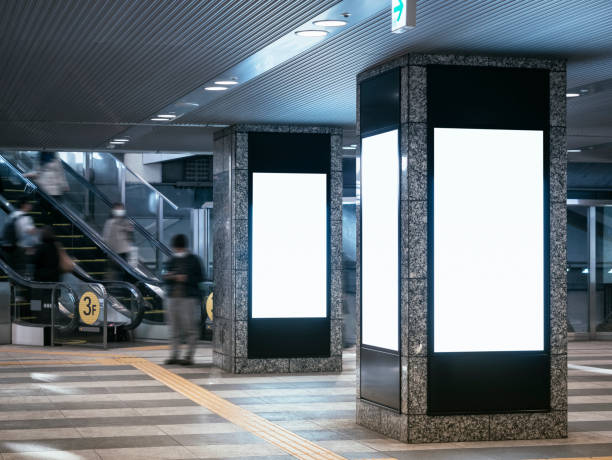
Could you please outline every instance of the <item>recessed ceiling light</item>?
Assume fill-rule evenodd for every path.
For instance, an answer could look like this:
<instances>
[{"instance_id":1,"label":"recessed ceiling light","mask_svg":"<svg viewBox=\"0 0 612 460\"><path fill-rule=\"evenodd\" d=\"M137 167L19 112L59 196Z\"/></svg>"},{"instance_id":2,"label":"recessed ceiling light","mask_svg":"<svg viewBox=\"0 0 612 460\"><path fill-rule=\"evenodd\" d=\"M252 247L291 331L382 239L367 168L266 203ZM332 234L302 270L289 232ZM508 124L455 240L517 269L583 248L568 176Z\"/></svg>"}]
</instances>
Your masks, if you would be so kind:
<instances>
[{"instance_id":1,"label":"recessed ceiling light","mask_svg":"<svg viewBox=\"0 0 612 460\"><path fill-rule=\"evenodd\" d=\"M238 82L234 80L221 80L219 81L214 81L215 85L223 85L227 86L236 85L238 84Z\"/></svg>"},{"instance_id":2,"label":"recessed ceiling light","mask_svg":"<svg viewBox=\"0 0 612 460\"><path fill-rule=\"evenodd\" d=\"M580 272L583 274L588 274L589 272L589 268L585 268Z\"/></svg>"},{"instance_id":3,"label":"recessed ceiling light","mask_svg":"<svg viewBox=\"0 0 612 460\"><path fill-rule=\"evenodd\" d=\"M118 138L113 140L116 142L123 142L121 143L129 142L129 139L125 138Z\"/></svg>"},{"instance_id":4,"label":"recessed ceiling light","mask_svg":"<svg viewBox=\"0 0 612 460\"><path fill-rule=\"evenodd\" d=\"M357 144L352 144L349 146L356 148L357 146Z\"/></svg>"},{"instance_id":5,"label":"recessed ceiling light","mask_svg":"<svg viewBox=\"0 0 612 460\"><path fill-rule=\"evenodd\" d=\"M328 31L322 30L303 30L299 31L296 31L295 34L299 36L306 37L320 37L324 36L328 34Z\"/></svg>"},{"instance_id":6,"label":"recessed ceiling light","mask_svg":"<svg viewBox=\"0 0 612 460\"><path fill-rule=\"evenodd\" d=\"M119 145L121 145L125 143L124 141L119 141L113 140L115 141L110 141L110 144Z\"/></svg>"},{"instance_id":7,"label":"recessed ceiling light","mask_svg":"<svg viewBox=\"0 0 612 460\"><path fill-rule=\"evenodd\" d=\"M580 93L567 93L566 96L568 98L572 98L581 96L580 95Z\"/></svg>"},{"instance_id":8,"label":"recessed ceiling light","mask_svg":"<svg viewBox=\"0 0 612 460\"><path fill-rule=\"evenodd\" d=\"M151 118L152 121L170 121L170 120L166 118L162 118L156 117L155 118Z\"/></svg>"},{"instance_id":9,"label":"recessed ceiling light","mask_svg":"<svg viewBox=\"0 0 612 460\"><path fill-rule=\"evenodd\" d=\"M570 153L579 153L583 150L579 149L568 149L567 152Z\"/></svg>"},{"instance_id":10,"label":"recessed ceiling light","mask_svg":"<svg viewBox=\"0 0 612 460\"><path fill-rule=\"evenodd\" d=\"M353 145L349 146L343 146L342 149L347 150L355 150L356 148L356 146L352 146Z\"/></svg>"},{"instance_id":11,"label":"recessed ceiling light","mask_svg":"<svg viewBox=\"0 0 612 460\"><path fill-rule=\"evenodd\" d=\"M227 87L221 86L210 86L203 88L208 91L223 91L228 89Z\"/></svg>"},{"instance_id":12,"label":"recessed ceiling light","mask_svg":"<svg viewBox=\"0 0 612 460\"><path fill-rule=\"evenodd\" d=\"M341 27L346 25L348 21L340 20L320 20L319 21L315 21L312 23L316 26L323 27Z\"/></svg>"},{"instance_id":13,"label":"recessed ceiling light","mask_svg":"<svg viewBox=\"0 0 612 460\"><path fill-rule=\"evenodd\" d=\"M160 118L164 118L171 119L176 118L176 115L174 114L161 114L156 117Z\"/></svg>"}]
</instances>

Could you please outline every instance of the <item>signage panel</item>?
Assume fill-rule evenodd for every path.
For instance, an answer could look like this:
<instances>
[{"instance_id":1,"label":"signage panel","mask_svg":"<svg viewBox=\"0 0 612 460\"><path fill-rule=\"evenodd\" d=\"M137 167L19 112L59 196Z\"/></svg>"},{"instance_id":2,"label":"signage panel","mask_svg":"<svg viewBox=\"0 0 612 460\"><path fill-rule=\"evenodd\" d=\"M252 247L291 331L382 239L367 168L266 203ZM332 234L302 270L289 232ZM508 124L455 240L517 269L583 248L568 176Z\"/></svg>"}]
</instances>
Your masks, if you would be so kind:
<instances>
[{"instance_id":1,"label":"signage panel","mask_svg":"<svg viewBox=\"0 0 612 460\"><path fill-rule=\"evenodd\" d=\"M398 328L399 287L399 169L398 130L388 132L368 137L362 139L362 145L360 169L361 173L361 261L362 344L394 351L399 351Z\"/></svg>"},{"instance_id":2,"label":"signage panel","mask_svg":"<svg viewBox=\"0 0 612 460\"><path fill-rule=\"evenodd\" d=\"M434 244L434 352L475 352L544 351L545 272L544 261L544 171L543 131L524 130L434 128L434 186L433 190Z\"/></svg>"},{"instance_id":3,"label":"signage panel","mask_svg":"<svg viewBox=\"0 0 612 460\"><path fill-rule=\"evenodd\" d=\"M252 180L252 318L325 318L327 314L327 174L267 173L254 172Z\"/></svg>"}]
</instances>

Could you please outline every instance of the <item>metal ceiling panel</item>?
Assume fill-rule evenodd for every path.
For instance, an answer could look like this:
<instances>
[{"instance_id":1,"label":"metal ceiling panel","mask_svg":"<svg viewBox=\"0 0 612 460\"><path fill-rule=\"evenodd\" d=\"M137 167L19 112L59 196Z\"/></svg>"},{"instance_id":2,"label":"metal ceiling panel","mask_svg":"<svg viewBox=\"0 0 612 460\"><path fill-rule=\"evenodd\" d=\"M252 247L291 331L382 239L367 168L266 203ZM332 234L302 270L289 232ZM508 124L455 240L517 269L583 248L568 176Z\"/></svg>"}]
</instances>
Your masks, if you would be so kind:
<instances>
[{"instance_id":1,"label":"metal ceiling panel","mask_svg":"<svg viewBox=\"0 0 612 460\"><path fill-rule=\"evenodd\" d=\"M93 125L87 122L117 123L142 121L161 109L340 1L336 0L261 0L246 2L232 2L189 0L1 0L0 5L0 145L39 145L73 147L93 147L126 129L122 126ZM180 123L223 122L299 123L333 124L353 128L355 113L355 74L384 60L409 52L452 52L470 54L552 56L568 58L568 85L572 87L612 78L612 2L608 0L482 0L447 2L436 0L418 0L416 28L401 35L391 34L389 13L387 9L255 79L232 89L214 102L181 119ZM581 139L612 136L612 95L607 92L568 103L568 132ZM133 144L147 150L159 150L155 144L169 147L183 139L183 145L204 143L209 131L202 127L201 136L181 128L151 130ZM82 125L51 123L47 122L72 121Z\"/></svg>"}]
</instances>

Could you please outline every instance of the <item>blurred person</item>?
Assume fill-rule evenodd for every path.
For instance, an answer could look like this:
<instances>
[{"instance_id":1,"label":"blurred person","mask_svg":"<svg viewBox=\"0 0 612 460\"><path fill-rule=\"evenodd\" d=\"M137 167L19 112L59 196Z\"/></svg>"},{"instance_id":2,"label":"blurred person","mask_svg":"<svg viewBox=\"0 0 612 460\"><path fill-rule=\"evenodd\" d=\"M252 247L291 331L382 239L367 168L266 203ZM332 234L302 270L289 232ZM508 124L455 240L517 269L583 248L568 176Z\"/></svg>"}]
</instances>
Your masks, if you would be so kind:
<instances>
[{"instance_id":1,"label":"blurred person","mask_svg":"<svg viewBox=\"0 0 612 460\"><path fill-rule=\"evenodd\" d=\"M167 307L168 320L171 330L171 353L170 358L166 360L164 364L171 364L192 365L198 338L197 312L199 311L201 299L200 285L204 280L201 262L197 256L189 252L187 248L188 244L187 237L181 233L172 238L171 244L174 255L168 262L166 266L167 271L164 277L167 287L168 302ZM184 336L186 340L187 349L183 359L179 359L181 340Z\"/></svg>"},{"instance_id":2,"label":"blurred person","mask_svg":"<svg viewBox=\"0 0 612 460\"><path fill-rule=\"evenodd\" d=\"M41 151L39 158L39 165L36 171L26 174L25 177L33 178L43 191L54 198L61 200L62 195L69 190L69 188L62 163L55 152Z\"/></svg>"},{"instance_id":3,"label":"blurred person","mask_svg":"<svg viewBox=\"0 0 612 460\"><path fill-rule=\"evenodd\" d=\"M63 201L63 196L69 189L64 170L61 160L57 156L56 152L40 151L38 169L23 176L34 179L37 184L43 192L60 202ZM43 219L47 225L53 225L53 215L50 209L43 207Z\"/></svg>"},{"instance_id":4,"label":"blurred person","mask_svg":"<svg viewBox=\"0 0 612 460\"><path fill-rule=\"evenodd\" d=\"M30 262L38 241L37 235L38 233L32 218L28 213L33 209L28 196L23 196L18 201L18 208L11 213L3 231L3 246L10 259L8 263L19 273L27 276L29 274Z\"/></svg>"},{"instance_id":5,"label":"blurred person","mask_svg":"<svg viewBox=\"0 0 612 460\"><path fill-rule=\"evenodd\" d=\"M126 217L126 211L123 203L114 203L112 209L111 216L106 222L103 229L103 238L110 248L126 261L129 261L130 251L132 250L134 229L133 225ZM113 261L109 259L109 278L115 280L122 279L122 269Z\"/></svg>"},{"instance_id":6,"label":"blurred person","mask_svg":"<svg viewBox=\"0 0 612 460\"><path fill-rule=\"evenodd\" d=\"M57 240L51 226L45 226L41 231L41 242L34 255L34 280L46 282L59 282L63 273L71 272L74 267L74 263Z\"/></svg>"}]
</instances>

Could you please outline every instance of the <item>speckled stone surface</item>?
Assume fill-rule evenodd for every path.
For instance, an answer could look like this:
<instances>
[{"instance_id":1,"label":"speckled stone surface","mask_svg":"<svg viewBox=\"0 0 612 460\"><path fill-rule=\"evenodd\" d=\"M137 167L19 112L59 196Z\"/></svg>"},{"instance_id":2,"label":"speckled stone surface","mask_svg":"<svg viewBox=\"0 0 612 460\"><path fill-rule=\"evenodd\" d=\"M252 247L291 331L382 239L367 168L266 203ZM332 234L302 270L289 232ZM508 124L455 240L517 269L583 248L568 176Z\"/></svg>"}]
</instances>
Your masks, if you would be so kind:
<instances>
[{"instance_id":1,"label":"speckled stone surface","mask_svg":"<svg viewBox=\"0 0 612 460\"><path fill-rule=\"evenodd\" d=\"M289 372L293 373L308 372L339 372L342 368L342 356L335 356L330 358L293 358L289 359Z\"/></svg>"},{"instance_id":2,"label":"speckled stone surface","mask_svg":"<svg viewBox=\"0 0 612 460\"><path fill-rule=\"evenodd\" d=\"M248 219L248 170L234 170L233 174L234 194L232 202L233 208L233 219L239 219L244 220Z\"/></svg>"},{"instance_id":3,"label":"speckled stone surface","mask_svg":"<svg viewBox=\"0 0 612 460\"><path fill-rule=\"evenodd\" d=\"M402 414L382 408L380 412L380 432L384 435L404 442L408 442L408 417L404 414Z\"/></svg>"},{"instance_id":4,"label":"speckled stone surface","mask_svg":"<svg viewBox=\"0 0 612 460\"><path fill-rule=\"evenodd\" d=\"M551 266L550 273L551 279L558 278L566 278L566 265L567 261L566 248L566 237L567 211L565 203L552 203L550 211L550 260Z\"/></svg>"},{"instance_id":5,"label":"speckled stone surface","mask_svg":"<svg viewBox=\"0 0 612 460\"><path fill-rule=\"evenodd\" d=\"M484 441L489 439L489 416L485 415L444 416L408 415L408 430L409 442L416 443L451 442L476 441Z\"/></svg>"},{"instance_id":6,"label":"speckled stone surface","mask_svg":"<svg viewBox=\"0 0 612 460\"><path fill-rule=\"evenodd\" d=\"M331 193L330 216L331 221L342 221L342 204L343 182L343 175L341 171L331 171Z\"/></svg>"},{"instance_id":7,"label":"speckled stone surface","mask_svg":"<svg viewBox=\"0 0 612 460\"><path fill-rule=\"evenodd\" d=\"M337 357L342 355L342 319L332 319L330 322L330 355L333 357ZM336 370L341 372L341 368Z\"/></svg>"},{"instance_id":8,"label":"speckled stone surface","mask_svg":"<svg viewBox=\"0 0 612 460\"><path fill-rule=\"evenodd\" d=\"M342 270L342 220L331 220L331 231L330 240L331 252L331 270Z\"/></svg>"},{"instance_id":9,"label":"speckled stone surface","mask_svg":"<svg viewBox=\"0 0 612 460\"><path fill-rule=\"evenodd\" d=\"M552 411L548 413L516 414L503 414L490 416L490 440L496 440L527 439L538 439L561 438L567 437L567 411Z\"/></svg>"},{"instance_id":10,"label":"speckled stone surface","mask_svg":"<svg viewBox=\"0 0 612 460\"><path fill-rule=\"evenodd\" d=\"M567 382L568 376L567 355L553 355L551 358L551 410L568 410L568 393Z\"/></svg>"},{"instance_id":11,"label":"speckled stone surface","mask_svg":"<svg viewBox=\"0 0 612 460\"><path fill-rule=\"evenodd\" d=\"M243 270L234 270L235 282L235 320L246 321L248 318L248 272ZM216 295L216 289L215 291L215 297Z\"/></svg>"},{"instance_id":12,"label":"speckled stone surface","mask_svg":"<svg viewBox=\"0 0 612 460\"><path fill-rule=\"evenodd\" d=\"M342 143L343 139L341 135L330 135L331 157L331 171L335 171L342 172L343 168L342 153Z\"/></svg>"},{"instance_id":13,"label":"speckled stone surface","mask_svg":"<svg viewBox=\"0 0 612 460\"><path fill-rule=\"evenodd\" d=\"M407 63L395 65L402 67L400 155L407 160L407 171L402 171L400 186L400 261L402 272L401 293L401 353L402 357L401 386L401 415L359 399L359 385L357 392L357 419L360 424L396 439L405 440L400 420L406 420L408 443L550 438L567 436L567 339L566 316L567 291L566 278L566 205L567 163L565 117L565 61L553 59L444 55L410 55ZM551 405L553 413L438 416L427 415L427 209L427 133L426 66L431 64L488 66L545 69L550 70L551 107L550 128L550 251L551 273L550 281L551 368ZM391 69L386 62L383 68L369 70L359 76L358 82ZM360 283L359 241L360 229L357 225L357 283ZM359 289L357 289L357 317L359 326ZM359 133L359 115L357 114L357 133ZM359 375L359 346L357 356Z\"/></svg>"},{"instance_id":14,"label":"speckled stone surface","mask_svg":"<svg viewBox=\"0 0 612 460\"><path fill-rule=\"evenodd\" d=\"M566 126L566 72L550 72L550 126Z\"/></svg>"},{"instance_id":15,"label":"speckled stone surface","mask_svg":"<svg viewBox=\"0 0 612 460\"><path fill-rule=\"evenodd\" d=\"M248 354L248 321L235 321L235 357L246 358Z\"/></svg>"},{"instance_id":16,"label":"speckled stone surface","mask_svg":"<svg viewBox=\"0 0 612 460\"><path fill-rule=\"evenodd\" d=\"M427 85L426 74L426 67L418 66L409 66L409 96L408 121L411 122L425 123L427 120L427 100L426 89Z\"/></svg>"},{"instance_id":17,"label":"speckled stone surface","mask_svg":"<svg viewBox=\"0 0 612 460\"><path fill-rule=\"evenodd\" d=\"M269 373L289 373L289 359L257 359L235 358L235 372L238 373L252 374Z\"/></svg>"},{"instance_id":18,"label":"speckled stone surface","mask_svg":"<svg viewBox=\"0 0 612 460\"><path fill-rule=\"evenodd\" d=\"M214 364L234 373L341 372L342 329L342 130L338 128L279 125L256 125L244 124L231 127L215 133L213 161L214 177L213 199L215 204L215 218L213 222L213 242L215 257L215 321L213 333L213 350ZM294 360L290 365L290 359L248 359L248 274L249 268L248 243L248 132L305 133L330 134L331 197L330 216L332 229L330 243L332 250L330 265L332 266L331 285L330 357Z\"/></svg>"},{"instance_id":19,"label":"speckled stone surface","mask_svg":"<svg viewBox=\"0 0 612 460\"><path fill-rule=\"evenodd\" d=\"M415 66L424 66L433 64L448 65L480 66L489 66L489 58L485 56L461 55L455 55L451 54L447 55L435 54L412 54L410 57L410 65Z\"/></svg>"},{"instance_id":20,"label":"speckled stone surface","mask_svg":"<svg viewBox=\"0 0 612 460\"><path fill-rule=\"evenodd\" d=\"M427 201L410 201L408 212L408 278L427 278Z\"/></svg>"},{"instance_id":21,"label":"speckled stone surface","mask_svg":"<svg viewBox=\"0 0 612 460\"><path fill-rule=\"evenodd\" d=\"M375 431L380 431L381 421L381 407L373 404L371 404L364 400L358 399L356 404L356 419L357 423L365 427Z\"/></svg>"},{"instance_id":22,"label":"speckled stone surface","mask_svg":"<svg viewBox=\"0 0 612 460\"><path fill-rule=\"evenodd\" d=\"M331 319L342 319L342 308L343 298L342 294L343 290L343 270L331 270L331 290L330 294L331 298Z\"/></svg>"},{"instance_id":23,"label":"speckled stone surface","mask_svg":"<svg viewBox=\"0 0 612 460\"><path fill-rule=\"evenodd\" d=\"M428 351L427 346L427 279L408 279L408 322L403 329L408 329L408 347L405 353L409 356L426 356Z\"/></svg>"},{"instance_id":24,"label":"speckled stone surface","mask_svg":"<svg viewBox=\"0 0 612 460\"><path fill-rule=\"evenodd\" d=\"M237 219L233 221L234 239L234 258L235 264L234 268L238 270L248 270L248 258L249 260L248 252L248 219Z\"/></svg>"},{"instance_id":25,"label":"speckled stone surface","mask_svg":"<svg viewBox=\"0 0 612 460\"><path fill-rule=\"evenodd\" d=\"M407 412L410 414L425 414L427 410L427 359L426 355L421 357L408 357L408 366L409 390L407 395L405 395L407 400Z\"/></svg>"},{"instance_id":26,"label":"speckled stone surface","mask_svg":"<svg viewBox=\"0 0 612 460\"><path fill-rule=\"evenodd\" d=\"M554 203L566 203L567 195L567 154L566 131L565 127L551 127L550 132L550 201Z\"/></svg>"}]
</instances>

